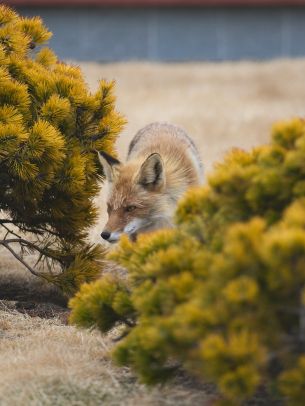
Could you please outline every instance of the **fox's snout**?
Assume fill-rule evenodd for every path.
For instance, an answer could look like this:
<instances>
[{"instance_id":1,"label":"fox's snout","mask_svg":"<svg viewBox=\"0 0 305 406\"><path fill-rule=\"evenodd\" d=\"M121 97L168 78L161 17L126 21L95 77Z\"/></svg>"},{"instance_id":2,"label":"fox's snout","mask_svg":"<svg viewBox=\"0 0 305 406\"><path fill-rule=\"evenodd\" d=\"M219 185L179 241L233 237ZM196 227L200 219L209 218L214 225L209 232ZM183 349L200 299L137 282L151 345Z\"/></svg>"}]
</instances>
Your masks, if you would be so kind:
<instances>
[{"instance_id":1,"label":"fox's snout","mask_svg":"<svg viewBox=\"0 0 305 406\"><path fill-rule=\"evenodd\" d=\"M106 240L106 241L110 238L111 234L109 231L104 231L101 233L101 237L105 240Z\"/></svg>"},{"instance_id":2,"label":"fox's snout","mask_svg":"<svg viewBox=\"0 0 305 406\"><path fill-rule=\"evenodd\" d=\"M128 235L131 240L136 240L137 235L139 231L140 230L147 225L147 221L143 219L137 218L130 219L121 230L117 227L116 231L111 231L109 228L109 223L111 223L111 217L110 215L110 220L106 225L104 230L102 231L101 236L103 239L111 243L115 243L119 240L121 235L124 234Z\"/></svg>"},{"instance_id":3,"label":"fox's snout","mask_svg":"<svg viewBox=\"0 0 305 406\"><path fill-rule=\"evenodd\" d=\"M101 234L101 236L102 238L110 243L114 243L118 241L122 233L118 232L111 232L107 230L103 230Z\"/></svg>"}]
</instances>

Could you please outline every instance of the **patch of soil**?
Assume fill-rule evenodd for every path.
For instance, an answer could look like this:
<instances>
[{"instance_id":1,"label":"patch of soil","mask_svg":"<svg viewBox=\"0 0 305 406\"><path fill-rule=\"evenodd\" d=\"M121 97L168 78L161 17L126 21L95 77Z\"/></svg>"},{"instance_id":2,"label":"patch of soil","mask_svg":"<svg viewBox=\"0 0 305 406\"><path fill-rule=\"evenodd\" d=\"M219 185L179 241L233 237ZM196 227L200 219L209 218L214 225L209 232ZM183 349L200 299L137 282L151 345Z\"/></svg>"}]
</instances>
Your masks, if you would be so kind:
<instances>
[{"instance_id":1,"label":"patch of soil","mask_svg":"<svg viewBox=\"0 0 305 406\"><path fill-rule=\"evenodd\" d=\"M63 324L68 324L68 318L70 311L66 307L62 307L58 305L51 303L47 303L27 302L20 301L16 303L16 310L22 313L27 314L32 317L37 317L50 319L55 317L61 320Z\"/></svg>"},{"instance_id":2,"label":"patch of soil","mask_svg":"<svg viewBox=\"0 0 305 406\"><path fill-rule=\"evenodd\" d=\"M24 301L12 301L2 300L0 303L0 308L14 310L20 312L20 313L29 315L31 317L38 317L47 319L56 318L60 320L64 325L68 325L68 318L70 311L67 307L63 307L50 302L42 303L44 302Z\"/></svg>"},{"instance_id":3,"label":"patch of soil","mask_svg":"<svg viewBox=\"0 0 305 406\"><path fill-rule=\"evenodd\" d=\"M25 301L44 302L42 303L48 302L56 304L63 307L67 306L67 299L62 294L59 289L54 286L50 285L46 287L38 282L37 284L31 283L20 283L17 281L5 281L1 280L0 283L0 300L8 300Z\"/></svg>"}]
</instances>

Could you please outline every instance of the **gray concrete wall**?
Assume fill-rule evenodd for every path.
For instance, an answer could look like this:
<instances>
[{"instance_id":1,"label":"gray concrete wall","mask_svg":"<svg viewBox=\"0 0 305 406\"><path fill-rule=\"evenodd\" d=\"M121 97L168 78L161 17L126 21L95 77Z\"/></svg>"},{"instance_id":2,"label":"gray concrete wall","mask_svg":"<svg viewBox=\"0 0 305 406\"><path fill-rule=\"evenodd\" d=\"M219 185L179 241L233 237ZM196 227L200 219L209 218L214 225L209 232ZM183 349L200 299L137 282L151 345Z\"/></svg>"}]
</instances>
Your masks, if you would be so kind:
<instances>
[{"instance_id":1,"label":"gray concrete wall","mask_svg":"<svg viewBox=\"0 0 305 406\"><path fill-rule=\"evenodd\" d=\"M17 9L21 14L29 16L40 15L54 35L50 44L60 58L67 59L101 61L140 60L167 61L184 61L258 59L305 56L305 7L244 8L240 7L228 8L90 8L58 8L33 7Z\"/></svg>"}]
</instances>

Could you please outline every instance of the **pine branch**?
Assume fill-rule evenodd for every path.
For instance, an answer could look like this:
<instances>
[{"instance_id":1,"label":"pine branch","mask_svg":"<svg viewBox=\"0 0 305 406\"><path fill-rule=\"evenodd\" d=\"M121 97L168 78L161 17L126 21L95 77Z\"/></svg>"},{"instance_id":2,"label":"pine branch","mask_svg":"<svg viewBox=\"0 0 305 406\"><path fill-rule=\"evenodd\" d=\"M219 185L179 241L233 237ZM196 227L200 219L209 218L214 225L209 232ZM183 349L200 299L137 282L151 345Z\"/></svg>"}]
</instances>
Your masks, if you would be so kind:
<instances>
[{"instance_id":1,"label":"pine branch","mask_svg":"<svg viewBox=\"0 0 305 406\"><path fill-rule=\"evenodd\" d=\"M129 334L129 331L125 330L124 332L117 337L113 338L112 341L114 343L116 343L120 341L124 338Z\"/></svg>"},{"instance_id":2,"label":"pine branch","mask_svg":"<svg viewBox=\"0 0 305 406\"><path fill-rule=\"evenodd\" d=\"M46 232L57 237L60 237L60 234L48 228L41 227L35 228L37 227L29 228L23 226L23 222L17 221L10 219L0 219L0 225L9 224L15 225L21 228L23 231L32 233L37 234L42 234Z\"/></svg>"},{"instance_id":3,"label":"pine branch","mask_svg":"<svg viewBox=\"0 0 305 406\"><path fill-rule=\"evenodd\" d=\"M48 233L52 235L57 237L61 237L62 236L58 233L54 231L47 228L40 227L38 228L29 228L21 226L19 227L23 230L22 231L33 233L36 234L41 234Z\"/></svg>"},{"instance_id":4,"label":"pine branch","mask_svg":"<svg viewBox=\"0 0 305 406\"><path fill-rule=\"evenodd\" d=\"M128 318L121 317L122 322L125 323L128 327L132 328L136 326L136 322L135 322L131 320L126 319Z\"/></svg>"},{"instance_id":5,"label":"pine branch","mask_svg":"<svg viewBox=\"0 0 305 406\"><path fill-rule=\"evenodd\" d=\"M88 135L88 140L92 141L96 141L101 139L105 137L109 132L110 129L106 128L104 130L99 133L89 136Z\"/></svg>"}]
</instances>

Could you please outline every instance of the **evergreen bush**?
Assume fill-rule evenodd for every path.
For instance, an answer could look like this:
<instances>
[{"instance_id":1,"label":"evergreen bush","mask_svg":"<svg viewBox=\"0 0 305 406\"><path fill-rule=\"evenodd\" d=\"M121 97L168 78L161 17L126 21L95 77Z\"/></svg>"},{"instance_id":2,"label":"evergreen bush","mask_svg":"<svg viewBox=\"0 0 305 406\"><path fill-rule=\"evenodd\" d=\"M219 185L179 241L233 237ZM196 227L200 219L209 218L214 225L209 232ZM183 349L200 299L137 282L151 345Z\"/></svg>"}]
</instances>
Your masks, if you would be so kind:
<instances>
[{"instance_id":1,"label":"evergreen bush","mask_svg":"<svg viewBox=\"0 0 305 406\"><path fill-rule=\"evenodd\" d=\"M95 150L113 154L114 142L123 125L123 119L114 109L113 83L101 81L97 93L90 93L79 68L59 61L56 56L45 44L51 35L39 18L22 18L11 9L2 5L0 12L0 226L5 232L0 244L6 248L34 274L41 275L39 264L35 267L24 258L27 251L39 253L39 260L49 272L41 274L47 279L57 284L68 294L73 293L82 282L91 280L99 273L103 256L102 248L90 246L86 241L88 229L94 222L98 211L92 201L100 189L99 182L103 175L99 166ZM22 248L19 254L18 245Z\"/></svg>"},{"instance_id":2,"label":"evergreen bush","mask_svg":"<svg viewBox=\"0 0 305 406\"><path fill-rule=\"evenodd\" d=\"M140 236L137 242L131 242L124 237L110 257L128 271L125 277L106 276L97 282L84 285L70 303L72 310L71 321L84 326L97 326L104 332L121 323L126 325L122 338L115 346L113 356L120 364L131 366L147 384L159 382L172 374L181 365L195 375L215 382L223 395L225 404L237 405L252 395L261 384L266 385L271 392L285 396L289 405L303 405L305 396L305 159L305 121L296 119L289 122L279 123L274 127L270 144L255 148L251 151L233 150L209 177L207 186L189 191L179 205L176 215L177 228Z\"/></svg>"}]
</instances>

